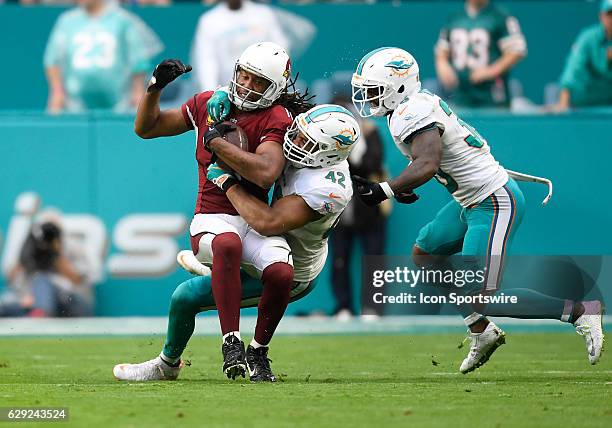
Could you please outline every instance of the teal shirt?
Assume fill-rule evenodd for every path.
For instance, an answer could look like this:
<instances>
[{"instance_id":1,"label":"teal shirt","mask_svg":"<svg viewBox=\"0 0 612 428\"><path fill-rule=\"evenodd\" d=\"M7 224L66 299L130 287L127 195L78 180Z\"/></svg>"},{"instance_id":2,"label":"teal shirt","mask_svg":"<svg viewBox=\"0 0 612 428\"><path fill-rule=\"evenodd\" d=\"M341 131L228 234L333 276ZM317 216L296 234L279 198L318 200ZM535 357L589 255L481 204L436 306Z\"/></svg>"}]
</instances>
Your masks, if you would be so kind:
<instances>
[{"instance_id":1,"label":"teal shirt","mask_svg":"<svg viewBox=\"0 0 612 428\"><path fill-rule=\"evenodd\" d=\"M599 23L583 30L578 37L567 60L561 79L560 86L570 91L570 102L572 106L593 106L612 105L612 60L608 60L608 52L612 51L612 40L606 38L604 29Z\"/></svg>"},{"instance_id":2,"label":"teal shirt","mask_svg":"<svg viewBox=\"0 0 612 428\"><path fill-rule=\"evenodd\" d=\"M100 15L93 17L80 8L75 8L61 14L52 31L45 51L44 62L45 67L58 66L61 71L67 98L67 111L77 112L93 109L105 109L124 110L128 108L131 89L131 80L133 75L150 71L152 58L161 51L163 47L157 36L139 18L115 5L109 5Z\"/></svg>"},{"instance_id":3,"label":"teal shirt","mask_svg":"<svg viewBox=\"0 0 612 428\"><path fill-rule=\"evenodd\" d=\"M453 94L451 100L453 104L470 107L502 107L509 105L507 74L493 81L489 81L476 85L472 84L469 79L471 72L475 69L492 64L501 57L504 51L510 50L526 54L526 43L517 20L497 5L490 4L481 10L475 16L471 16L464 7L456 13L450 16L446 24L441 30L436 49L448 49L450 54L450 62L458 77L459 81L458 87Z\"/></svg>"}]
</instances>

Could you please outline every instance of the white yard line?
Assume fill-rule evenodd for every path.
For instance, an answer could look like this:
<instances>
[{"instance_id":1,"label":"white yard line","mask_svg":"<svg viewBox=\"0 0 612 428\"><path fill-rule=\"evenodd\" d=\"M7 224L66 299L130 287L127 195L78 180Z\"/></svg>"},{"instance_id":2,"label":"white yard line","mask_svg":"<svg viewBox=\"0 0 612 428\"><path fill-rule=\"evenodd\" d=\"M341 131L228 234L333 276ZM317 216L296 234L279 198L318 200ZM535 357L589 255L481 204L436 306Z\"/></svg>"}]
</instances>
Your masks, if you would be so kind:
<instances>
[{"instance_id":1,"label":"white yard line","mask_svg":"<svg viewBox=\"0 0 612 428\"><path fill-rule=\"evenodd\" d=\"M97 335L163 335L167 330L167 317L100 317L98 318L60 318L56 319L8 318L0 319L0 336L74 336ZM390 316L371 321L363 321L358 318L345 322L325 317L308 318L298 317L287 317L280 323L278 334L353 334L426 333L461 332L465 330L461 318L456 316ZM569 332L573 331L572 326L553 320L537 320L497 319L493 318L495 322L507 329L518 331L531 331L535 332L550 331ZM197 318L195 335L219 335L218 317L206 316ZM251 333L255 327L256 317L241 317L241 332ZM604 316L605 325L612 323L612 316Z\"/></svg>"}]
</instances>

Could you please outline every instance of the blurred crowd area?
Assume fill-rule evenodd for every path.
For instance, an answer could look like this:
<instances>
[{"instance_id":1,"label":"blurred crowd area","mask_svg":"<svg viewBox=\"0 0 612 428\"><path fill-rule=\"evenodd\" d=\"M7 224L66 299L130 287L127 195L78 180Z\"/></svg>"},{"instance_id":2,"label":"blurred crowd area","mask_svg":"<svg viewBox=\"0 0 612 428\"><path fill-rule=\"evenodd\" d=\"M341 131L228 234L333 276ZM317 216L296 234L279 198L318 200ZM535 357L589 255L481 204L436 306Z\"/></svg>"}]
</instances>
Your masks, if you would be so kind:
<instances>
[{"instance_id":1,"label":"blurred crowd area","mask_svg":"<svg viewBox=\"0 0 612 428\"><path fill-rule=\"evenodd\" d=\"M301 4L324 3L362 3L373 4L379 2L388 2L398 4L404 3L411 0L260 0L259 3L276 4ZM205 5L214 5L222 2L225 0L121 0L121 4L131 5L154 6L165 6L173 4L188 3L201 3ZM7 3L11 3L25 5L73 5L78 3L78 0L0 0L0 4Z\"/></svg>"},{"instance_id":2,"label":"blurred crowd area","mask_svg":"<svg viewBox=\"0 0 612 428\"><path fill-rule=\"evenodd\" d=\"M543 102L532 100L533 90L527 96L522 86L528 82L517 79L513 72L517 64L540 60L529 56L530 39L522 31L521 16L512 12L513 3L494 0L457 0L443 9L446 24L440 27L437 41L431 42L430 55L416 57L420 64L435 63L435 76L422 75L423 87L440 95L456 108L493 108L519 113L554 113L582 107L606 107L612 105L612 0L574 1L583 11L586 4L593 10L592 23L573 36L573 46L565 55L565 67L541 71L550 77L542 88ZM80 113L95 109L125 113L133 112L161 53L176 50L176 40L165 40L134 10L133 5L170 5L172 0L75 0L20 0L20 4L63 5L73 6L60 14L48 37L44 57L45 73L49 90L47 109L50 113ZM193 73L164 91L163 106L178 106L194 92L215 89L228 83L237 57L249 44L264 40L278 43L288 50L294 62L305 52L311 53L311 45L317 34L317 22L300 15L300 8L283 9L282 4L331 3L302 1L204 0L206 6L193 30L189 58L185 58L193 67ZM308 84L321 102L329 102L335 95L350 96L349 83L352 70L321 71L320 79L297 83L299 88ZM335 1L339 3L376 3L368 1L347 2ZM379 2L387 4L402 2Z\"/></svg>"}]
</instances>

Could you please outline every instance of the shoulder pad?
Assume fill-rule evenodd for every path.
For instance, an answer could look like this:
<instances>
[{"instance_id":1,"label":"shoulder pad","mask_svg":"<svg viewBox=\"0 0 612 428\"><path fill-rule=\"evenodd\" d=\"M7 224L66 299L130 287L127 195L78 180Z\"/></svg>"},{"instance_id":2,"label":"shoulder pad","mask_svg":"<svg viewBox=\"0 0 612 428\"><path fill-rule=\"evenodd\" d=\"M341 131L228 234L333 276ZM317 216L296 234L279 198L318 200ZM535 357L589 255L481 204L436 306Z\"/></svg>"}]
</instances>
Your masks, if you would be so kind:
<instances>
[{"instance_id":1,"label":"shoulder pad","mask_svg":"<svg viewBox=\"0 0 612 428\"><path fill-rule=\"evenodd\" d=\"M428 119L435 109L435 97L429 93L420 92L407 99L399 105L392 115L390 122L390 130L393 136L398 139L403 141L407 137L415 131L434 121L433 118L428 123Z\"/></svg>"},{"instance_id":2,"label":"shoulder pad","mask_svg":"<svg viewBox=\"0 0 612 428\"><path fill-rule=\"evenodd\" d=\"M322 214L328 214L340 212L346 207L352 196L352 184L348 168L344 168L340 165L327 168L304 168L298 171L296 186L297 194L303 198L310 208Z\"/></svg>"}]
</instances>

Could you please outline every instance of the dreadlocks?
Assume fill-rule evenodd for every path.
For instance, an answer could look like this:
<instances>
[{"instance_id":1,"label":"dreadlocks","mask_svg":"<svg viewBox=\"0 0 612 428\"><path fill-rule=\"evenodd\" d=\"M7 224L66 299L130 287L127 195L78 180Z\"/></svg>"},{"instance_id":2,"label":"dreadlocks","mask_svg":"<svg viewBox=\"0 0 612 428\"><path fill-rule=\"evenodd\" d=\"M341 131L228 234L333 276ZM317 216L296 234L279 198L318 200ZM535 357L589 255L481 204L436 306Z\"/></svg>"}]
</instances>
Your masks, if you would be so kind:
<instances>
[{"instance_id":1,"label":"dreadlocks","mask_svg":"<svg viewBox=\"0 0 612 428\"><path fill-rule=\"evenodd\" d=\"M292 115L294 117L311 109L315 104L310 101L316 96L308 94L308 89L307 87L303 94L296 88L296 83L299 76L298 72L294 78L289 80L286 89L274 103L285 107Z\"/></svg>"}]
</instances>

